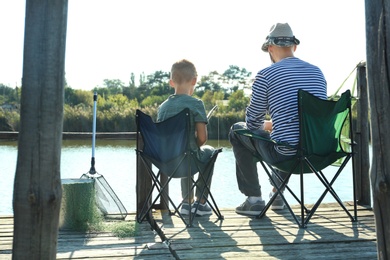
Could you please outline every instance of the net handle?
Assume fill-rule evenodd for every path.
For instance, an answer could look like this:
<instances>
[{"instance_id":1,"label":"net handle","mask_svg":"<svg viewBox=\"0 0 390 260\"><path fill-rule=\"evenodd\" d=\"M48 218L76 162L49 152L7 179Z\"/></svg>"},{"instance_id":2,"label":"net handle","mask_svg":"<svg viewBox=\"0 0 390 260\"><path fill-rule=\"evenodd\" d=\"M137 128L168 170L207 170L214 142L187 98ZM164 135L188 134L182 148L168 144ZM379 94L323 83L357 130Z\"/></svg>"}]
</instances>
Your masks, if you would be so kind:
<instances>
[{"instance_id":1,"label":"net handle","mask_svg":"<svg viewBox=\"0 0 390 260\"><path fill-rule=\"evenodd\" d=\"M96 112L97 108L96 103L97 105L97 93L95 92L93 96L93 101L94 105L93 106L93 116L92 135L92 150L91 167L89 172L90 174L94 174L96 173L95 166L95 149L96 131Z\"/></svg>"}]
</instances>

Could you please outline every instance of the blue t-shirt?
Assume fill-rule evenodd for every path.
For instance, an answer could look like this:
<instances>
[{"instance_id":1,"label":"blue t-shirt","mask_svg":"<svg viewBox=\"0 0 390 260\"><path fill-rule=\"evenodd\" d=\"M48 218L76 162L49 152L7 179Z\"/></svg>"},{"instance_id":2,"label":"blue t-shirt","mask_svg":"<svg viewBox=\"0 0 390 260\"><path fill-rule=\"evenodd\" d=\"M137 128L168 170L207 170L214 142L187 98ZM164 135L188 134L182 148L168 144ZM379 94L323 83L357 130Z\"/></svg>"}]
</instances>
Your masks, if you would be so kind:
<instances>
[{"instance_id":1,"label":"blue t-shirt","mask_svg":"<svg viewBox=\"0 0 390 260\"><path fill-rule=\"evenodd\" d=\"M201 122L208 123L206 112L203 101L197 98L187 95L171 95L158 107L157 118L157 122L163 121L177 114L186 108L190 108L192 119L190 123L190 129L194 134L194 138L191 139L190 144L192 150L199 150L196 140L195 135L195 122Z\"/></svg>"}]
</instances>

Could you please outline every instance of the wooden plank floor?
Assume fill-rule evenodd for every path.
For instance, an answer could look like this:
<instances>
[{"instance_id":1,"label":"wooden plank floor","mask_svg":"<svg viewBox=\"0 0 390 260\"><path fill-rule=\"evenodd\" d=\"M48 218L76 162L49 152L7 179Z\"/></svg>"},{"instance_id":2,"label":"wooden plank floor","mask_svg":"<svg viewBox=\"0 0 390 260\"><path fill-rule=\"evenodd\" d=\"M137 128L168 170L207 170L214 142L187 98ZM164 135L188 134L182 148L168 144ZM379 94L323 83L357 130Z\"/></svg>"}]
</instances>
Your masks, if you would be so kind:
<instances>
[{"instance_id":1,"label":"wooden plank floor","mask_svg":"<svg viewBox=\"0 0 390 260\"><path fill-rule=\"evenodd\" d=\"M197 217L194 222L194 227L186 228L181 220L176 216L170 216L165 212L158 211L154 213L155 218L163 232L163 237L153 232L146 221L139 225L139 231L136 237L121 239L116 237L109 233L91 233L87 234L67 231L60 231L58 242L58 250L57 259L206 259L235 259L239 258L258 259L377 259L375 224L373 212L370 208L358 207L358 222L352 223L345 213L333 204L327 204L319 208L306 229L299 229L289 214L288 210L276 211L268 211L266 216L261 219L254 219L238 215L231 209L223 209L224 220L219 220L213 215L209 217ZM9 217L0 217L0 259L11 259L13 218ZM129 221L134 221L134 215L129 215ZM163 244L161 238L168 239Z\"/></svg>"}]
</instances>

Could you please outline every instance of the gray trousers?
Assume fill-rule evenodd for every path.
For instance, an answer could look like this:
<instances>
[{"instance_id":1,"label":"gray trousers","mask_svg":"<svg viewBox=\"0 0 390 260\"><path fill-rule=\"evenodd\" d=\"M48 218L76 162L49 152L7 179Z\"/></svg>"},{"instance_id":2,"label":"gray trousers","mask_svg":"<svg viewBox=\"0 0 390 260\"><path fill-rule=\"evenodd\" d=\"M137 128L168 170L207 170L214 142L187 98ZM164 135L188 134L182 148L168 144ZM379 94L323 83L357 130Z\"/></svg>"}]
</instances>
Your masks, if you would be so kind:
<instances>
[{"instance_id":1,"label":"gray trousers","mask_svg":"<svg viewBox=\"0 0 390 260\"><path fill-rule=\"evenodd\" d=\"M211 184L214 167L210 167L212 168L208 171L203 172L203 178L198 174L198 183L196 189L196 197L198 201L202 198L206 199L208 198L209 192L207 188L205 190L203 196L201 194L206 185L210 188ZM192 202L194 198L194 190L190 191L190 189L192 182L190 178L182 178L181 181L182 197L185 202L189 201ZM201 146L198 152L198 157L201 162L205 164L209 161L215 151L214 147L207 145L203 145L205 146ZM207 184L203 181L203 179L207 180L208 178Z\"/></svg>"},{"instance_id":2,"label":"gray trousers","mask_svg":"<svg viewBox=\"0 0 390 260\"><path fill-rule=\"evenodd\" d=\"M239 134L235 134L233 130L247 128L245 122L238 122L231 127L229 135L229 140L232 146L236 164L236 176L239 189L245 196L261 196L262 194L258 176L257 165L259 161L258 157L254 156L255 153L258 153L264 161L270 164L290 159L294 156L286 156L279 153L274 149L274 144L271 142L250 138ZM270 137L269 132L263 130L259 130L255 133L269 139ZM287 172L277 171L281 178L284 179L287 177ZM281 183L273 173L272 179L279 185Z\"/></svg>"}]
</instances>

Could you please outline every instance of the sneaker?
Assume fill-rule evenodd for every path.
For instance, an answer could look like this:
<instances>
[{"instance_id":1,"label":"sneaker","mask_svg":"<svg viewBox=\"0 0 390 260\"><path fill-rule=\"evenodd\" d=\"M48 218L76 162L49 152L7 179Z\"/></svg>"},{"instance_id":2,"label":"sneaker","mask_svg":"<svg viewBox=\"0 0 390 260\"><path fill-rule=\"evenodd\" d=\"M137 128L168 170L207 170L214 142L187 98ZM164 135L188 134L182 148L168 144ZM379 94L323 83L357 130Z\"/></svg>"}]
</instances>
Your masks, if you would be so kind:
<instances>
[{"instance_id":1,"label":"sneaker","mask_svg":"<svg viewBox=\"0 0 390 260\"><path fill-rule=\"evenodd\" d=\"M182 203L181 207L180 212L182 215L189 215L189 213L191 209L191 205L188 203Z\"/></svg>"},{"instance_id":2,"label":"sneaker","mask_svg":"<svg viewBox=\"0 0 390 260\"><path fill-rule=\"evenodd\" d=\"M202 204L201 203L196 201L193 205L192 208L192 213L195 213L196 210L196 214L202 216L207 215L211 215L212 213L212 209L206 204L208 203ZM197 211L196 209L197 207Z\"/></svg>"},{"instance_id":3,"label":"sneaker","mask_svg":"<svg viewBox=\"0 0 390 260\"><path fill-rule=\"evenodd\" d=\"M281 196L280 197L279 193L273 202L271 206L271 209L274 210L280 210L284 209L285 204ZM273 198L271 197L275 194L274 193L272 190L269 195L269 198Z\"/></svg>"},{"instance_id":4,"label":"sneaker","mask_svg":"<svg viewBox=\"0 0 390 260\"><path fill-rule=\"evenodd\" d=\"M265 206L265 201L263 200L256 201L255 203L251 203L247 198L246 201L242 204L240 206L236 207L236 213L239 214L253 216L259 215Z\"/></svg>"}]
</instances>

